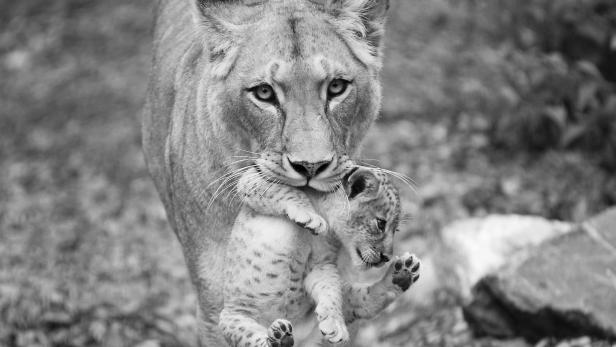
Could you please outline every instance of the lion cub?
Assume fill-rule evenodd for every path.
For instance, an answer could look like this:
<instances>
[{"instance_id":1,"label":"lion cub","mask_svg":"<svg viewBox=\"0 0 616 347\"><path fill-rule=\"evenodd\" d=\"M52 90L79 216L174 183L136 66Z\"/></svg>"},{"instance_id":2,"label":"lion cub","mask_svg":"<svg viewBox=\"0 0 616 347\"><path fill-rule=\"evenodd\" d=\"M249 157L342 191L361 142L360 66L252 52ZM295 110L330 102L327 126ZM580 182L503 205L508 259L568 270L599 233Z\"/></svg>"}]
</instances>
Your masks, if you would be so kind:
<instances>
[{"instance_id":1,"label":"lion cub","mask_svg":"<svg viewBox=\"0 0 616 347\"><path fill-rule=\"evenodd\" d=\"M295 341L302 345L315 340L312 331L315 324L312 314L316 314L319 329L329 344L345 343L350 339L346 324L360 318L370 318L378 313L418 279L419 259L408 253L395 259L382 280L372 285L356 285L343 283L336 266L339 251L347 251L355 265L364 269L382 265L391 259L393 250L393 235L397 227L400 211L398 192L385 175L377 170L359 167L344 179L343 185L332 193L318 195L265 180L255 169L251 169L238 181L238 188L244 203L232 231L225 261L224 308L220 315L219 325L228 343L233 346L252 347L293 346ZM296 322L307 322L304 326L296 326L295 333L289 320ZM315 237L304 229L320 235ZM320 345L321 337L314 343Z\"/></svg>"}]
</instances>

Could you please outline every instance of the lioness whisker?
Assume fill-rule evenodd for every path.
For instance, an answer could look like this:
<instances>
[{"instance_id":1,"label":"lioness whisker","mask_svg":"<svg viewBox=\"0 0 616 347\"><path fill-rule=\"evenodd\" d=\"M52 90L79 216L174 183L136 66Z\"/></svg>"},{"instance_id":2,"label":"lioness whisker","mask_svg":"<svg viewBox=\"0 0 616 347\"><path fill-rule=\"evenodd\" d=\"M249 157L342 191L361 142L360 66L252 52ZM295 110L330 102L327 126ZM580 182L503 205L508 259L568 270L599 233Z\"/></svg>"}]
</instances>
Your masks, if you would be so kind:
<instances>
[{"instance_id":1,"label":"lioness whisker","mask_svg":"<svg viewBox=\"0 0 616 347\"><path fill-rule=\"evenodd\" d=\"M236 199L240 202L242 202L242 199L238 196L240 195L240 191L238 190L237 185L234 185L233 188L227 196L229 200L228 208L232 208L231 207L235 200ZM253 182L256 178L257 180L257 175L255 174L251 174L245 178L248 182ZM229 197L230 193L232 195Z\"/></svg>"},{"instance_id":2,"label":"lioness whisker","mask_svg":"<svg viewBox=\"0 0 616 347\"><path fill-rule=\"evenodd\" d=\"M235 183L233 177L224 180L213 193L207 207L209 209L215 200L223 194L228 191L229 188L234 186Z\"/></svg>"},{"instance_id":3,"label":"lioness whisker","mask_svg":"<svg viewBox=\"0 0 616 347\"><path fill-rule=\"evenodd\" d=\"M269 181L264 174L260 171L257 173L257 177L262 181L259 182L260 186L264 184L263 182L269 182ZM263 198L263 197L272 186L274 186L275 183L274 182L270 182L270 183L265 190L260 193L260 197Z\"/></svg>"},{"instance_id":4,"label":"lioness whisker","mask_svg":"<svg viewBox=\"0 0 616 347\"><path fill-rule=\"evenodd\" d=\"M276 183L274 182L270 182L269 186L260 194L261 198L263 198L267 193Z\"/></svg>"},{"instance_id":5,"label":"lioness whisker","mask_svg":"<svg viewBox=\"0 0 616 347\"><path fill-rule=\"evenodd\" d=\"M218 188L214 193L208 204L207 209L209 209L215 200L227 191L234 186L234 182L231 180L225 180Z\"/></svg>"},{"instance_id":6,"label":"lioness whisker","mask_svg":"<svg viewBox=\"0 0 616 347\"><path fill-rule=\"evenodd\" d=\"M232 162L226 164L227 167L231 167L232 165L244 162L251 161L251 162L254 161L254 158L246 158L242 159L236 160Z\"/></svg>"},{"instance_id":7,"label":"lioness whisker","mask_svg":"<svg viewBox=\"0 0 616 347\"><path fill-rule=\"evenodd\" d=\"M252 166L247 166L245 167L244 167L227 172L222 175L218 178L211 182L207 187L208 188L210 187L217 182L223 179L225 179L231 176L240 175L246 170L250 168Z\"/></svg>"},{"instance_id":8,"label":"lioness whisker","mask_svg":"<svg viewBox=\"0 0 616 347\"><path fill-rule=\"evenodd\" d=\"M242 149L238 149L238 151L248 153L254 155L258 157L262 155L259 153L254 152Z\"/></svg>"},{"instance_id":9,"label":"lioness whisker","mask_svg":"<svg viewBox=\"0 0 616 347\"><path fill-rule=\"evenodd\" d=\"M222 176L213 182L208 185L208 188L213 183L222 179L221 183L213 194L208 204L207 209L209 209L215 200L223 194L229 190L229 188L234 188L235 184L234 180L244 174L244 172L252 166L247 166L230 172Z\"/></svg>"},{"instance_id":10,"label":"lioness whisker","mask_svg":"<svg viewBox=\"0 0 616 347\"><path fill-rule=\"evenodd\" d=\"M270 184L266 190L265 190L261 196L262 198L269 190L270 189L276 185L280 184L282 182L278 179L274 178L275 179L271 180ZM263 177L265 176L261 173L261 174Z\"/></svg>"},{"instance_id":11,"label":"lioness whisker","mask_svg":"<svg viewBox=\"0 0 616 347\"><path fill-rule=\"evenodd\" d=\"M207 185L205 190L193 190L192 193L196 193L200 196L207 192L213 185L222 180L221 184L217 188L214 194L214 197L219 190L225 183L228 179L232 179L243 173L246 170L250 167L245 167L241 168L227 172L226 172L219 177L214 180ZM211 206L212 200L209 200L207 210Z\"/></svg>"},{"instance_id":12,"label":"lioness whisker","mask_svg":"<svg viewBox=\"0 0 616 347\"><path fill-rule=\"evenodd\" d=\"M240 193L237 187L237 183L236 182L228 191L226 198L228 201L228 205L226 206L230 209L235 199L239 197L239 193Z\"/></svg>"}]
</instances>

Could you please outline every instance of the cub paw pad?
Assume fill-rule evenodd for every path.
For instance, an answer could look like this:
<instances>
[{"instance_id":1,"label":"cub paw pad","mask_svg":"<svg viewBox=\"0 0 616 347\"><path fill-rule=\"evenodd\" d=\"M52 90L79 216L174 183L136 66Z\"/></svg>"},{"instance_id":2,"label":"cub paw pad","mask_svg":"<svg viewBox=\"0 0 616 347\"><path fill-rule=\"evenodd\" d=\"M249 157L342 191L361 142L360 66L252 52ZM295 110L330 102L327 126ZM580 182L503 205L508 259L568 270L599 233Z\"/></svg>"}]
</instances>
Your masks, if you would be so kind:
<instances>
[{"instance_id":1,"label":"cub paw pad","mask_svg":"<svg viewBox=\"0 0 616 347\"><path fill-rule=\"evenodd\" d=\"M294 340L292 334L292 326L290 322L286 320L282 319L276 319L270 326L268 330L268 341L271 347L292 347L294 344Z\"/></svg>"},{"instance_id":2,"label":"cub paw pad","mask_svg":"<svg viewBox=\"0 0 616 347\"><path fill-rule=\"evenodd\" d=\"M392 283L397 286L404 291L405 291L414 283L419 279L420 260L414 255L407 252L403 255L396 258L392 264L393 268Z\"/></svg>"},{"instance_id":3,"label":"cub paw pad","mask_svg":"<svg viewBox=\"0 0 616 347\"><path fill-rule=\"evenodd\" d=\"M330 343L335 344L342 344L348 342L350 338L346 325L343 320L339 320L329 317L319 322L319 328L322 334Z\"/></svg>"}]
</instances>

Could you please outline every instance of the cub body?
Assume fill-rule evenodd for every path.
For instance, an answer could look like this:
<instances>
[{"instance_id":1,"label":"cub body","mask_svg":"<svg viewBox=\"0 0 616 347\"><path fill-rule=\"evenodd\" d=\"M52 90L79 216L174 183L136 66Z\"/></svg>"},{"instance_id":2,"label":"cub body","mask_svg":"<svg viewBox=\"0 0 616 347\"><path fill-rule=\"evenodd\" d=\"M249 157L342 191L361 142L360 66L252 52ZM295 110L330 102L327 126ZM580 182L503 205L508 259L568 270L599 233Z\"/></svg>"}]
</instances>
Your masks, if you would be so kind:
<instances>
[{"instance_id":1,"label":"cub body","mask_svg":"<svg viewBox=\"0 0 616 347\"><path fill-rule=\"evenodd\" d=\"M346 324L360 318L369 318L378 313L417 279L418 261L409 254L393 263L382 280L370 286L351 285L343 282L336 266L339 252L347 252L356 267L365 268L383 265L392 258L392 243L400 212L397 192L384 175L376 170L360 168L350 174L341 187L329 194L316 194L262 180L252 168L240 179L238 187L244 203L231 234L227 250L224 285L224 307L218 323L231 346L293 346L317 346L348 342L349 336ZM319 235L311 235L306 228ZM396 272L395 264L402 265Z\"/></svg>"}]
</instances>

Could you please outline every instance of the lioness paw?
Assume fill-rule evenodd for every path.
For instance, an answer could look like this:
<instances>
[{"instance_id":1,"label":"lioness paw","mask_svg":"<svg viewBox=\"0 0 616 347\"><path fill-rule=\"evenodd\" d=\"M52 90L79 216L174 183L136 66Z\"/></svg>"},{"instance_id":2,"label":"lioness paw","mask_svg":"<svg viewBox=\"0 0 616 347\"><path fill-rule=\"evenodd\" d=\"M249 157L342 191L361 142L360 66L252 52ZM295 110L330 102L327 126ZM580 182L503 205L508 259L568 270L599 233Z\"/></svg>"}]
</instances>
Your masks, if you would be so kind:
<instances>
[{"instance_id":1,"label":"lioness paw","mask_svg":"<svg viewBox=\"0 0 616 347\"><path fill-rule=\"evenodd\" d=\"M282 319L276 319L270 326L268 330L268 342L271 347L292 347L294 344L294 340L292 334L292 326L290 322L286 320Z\"/></svg>"},{"instance_id":2,"label":"lioness paw","mask_svg":"<svg viewBox=\"0 0 616 347\"><path fill-rule=\"evenodd\" d=\"M398 287L403 291L405 291L414 283L419 279L420 260L413 254L407 252L403 255L395 258L391 265L393 270L392 275L392 283Z\"/></svg>"},{"instance_id":3,"label":"lioness paw","mask_svg":"<svg viewBox=\"0 0 616 347\"><path fill-rule=\"evenodd\" d=\"M317 235L325 233L327 230L327 224L324 218L317 214L316 212L298 208L291 208L287 210L288 217L294 222L300 226L309 230L314 234Z\"/></svg>"},{"instance_id":4,"label":"lioness paw","mask_svg":"<svg viewBox=\"0 0 616 347\"><path fill-rule=\"evenodd\" d=\"M322 334L330 343L335 344L346 344L350 339L348 331L345 323L343 319L336 319L332 317L328 317L319 322L319 328Z\"/></svg>"}]
</instances>

